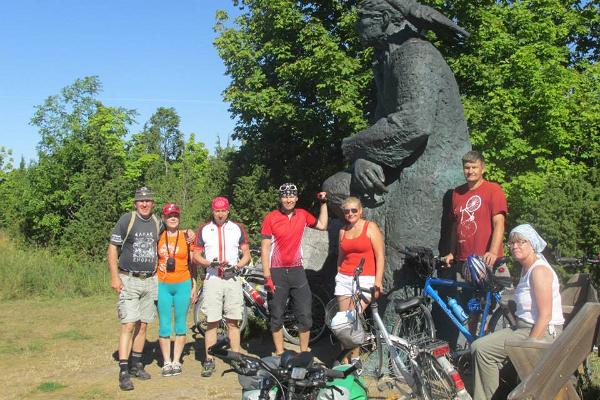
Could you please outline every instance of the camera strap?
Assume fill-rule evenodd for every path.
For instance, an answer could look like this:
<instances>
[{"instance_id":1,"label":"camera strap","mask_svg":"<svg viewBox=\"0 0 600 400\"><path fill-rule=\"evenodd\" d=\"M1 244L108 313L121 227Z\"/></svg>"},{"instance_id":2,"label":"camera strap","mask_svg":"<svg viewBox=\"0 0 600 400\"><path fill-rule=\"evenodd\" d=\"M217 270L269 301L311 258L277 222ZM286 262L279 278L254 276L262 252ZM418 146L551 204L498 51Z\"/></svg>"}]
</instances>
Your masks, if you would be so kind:
<instances>
[{"instance_id":1,"label":"camera strap","mask_svg":"<svg viewBox=\"0 0 600 400\"><path fill-rule=\"evenodd\" d=\"M167 249L168 257L170 258L174 258L175 255L177 250L178 241L180 234L179 230L178 229L177 234L175 244L173 251L173 255L171 255L169 248L168 232L165 229L165 244Z\"/></svg>"}]
</instances>

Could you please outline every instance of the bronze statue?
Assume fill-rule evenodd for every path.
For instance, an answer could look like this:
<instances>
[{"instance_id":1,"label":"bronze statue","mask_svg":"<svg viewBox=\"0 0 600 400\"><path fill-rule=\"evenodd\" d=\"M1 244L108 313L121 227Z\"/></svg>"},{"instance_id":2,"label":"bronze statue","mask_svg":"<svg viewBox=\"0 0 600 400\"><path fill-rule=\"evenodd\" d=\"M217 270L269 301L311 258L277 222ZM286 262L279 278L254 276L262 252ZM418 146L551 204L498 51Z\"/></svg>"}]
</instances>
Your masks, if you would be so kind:
<instances>
[{"instance_id":1,"label":"bronze statue","mask_svg":"<svg viewBox=\"0 0 600 400\"><path fill-rule=\"evenodd\" d=\"M422 5L413 0L366 0L359 3L358 33L364 45L375 47L374 73L377 90L377 106L373 125L343 140L342 149L345 157L351 164L351 169L333 175L324 182L323 189L330 193L334 213L343 198L351 194L360 196L367 209L367 217L377 222L384 233L386 244L386 272L384 286L388 290L406 283L402 273L402 257L398 250L407 246L427 246L444 253L445 239L447 225L443 217L450 214L443 209L449 206L451 190L463 181L461 158L471 147L456 79L440 53L420 32L428 29L455 39L466 38L470 34L431 7Z\"/></svg>"}]
</instances>

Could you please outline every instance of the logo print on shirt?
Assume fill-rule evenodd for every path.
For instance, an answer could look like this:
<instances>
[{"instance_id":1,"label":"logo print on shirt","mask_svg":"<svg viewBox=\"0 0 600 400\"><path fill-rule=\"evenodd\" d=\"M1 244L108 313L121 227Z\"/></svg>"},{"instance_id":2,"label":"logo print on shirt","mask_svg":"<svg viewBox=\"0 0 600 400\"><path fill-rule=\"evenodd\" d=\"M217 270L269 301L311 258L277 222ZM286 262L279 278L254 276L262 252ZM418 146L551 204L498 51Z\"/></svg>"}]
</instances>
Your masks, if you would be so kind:
<instances>
[{"instance_id":1,"label":"logo print on shirt","mask_svg":"<svg viewBox=\"0 0 600 400\"><path fill-rule=\"evenodd\" d=\"M461 217L459 231L459 240L462 241L469 238L474 236L477 230L477 224L475 220L475 213L481 206L482 201L480 195L474 195L468 199L465 205L465 208L460 207Z\"/></svg>"},{"instance_id":2,"label":"logo print on shirt","mask_svg":"<svg viewBox=\"0 0 600 400\"><path fill-rule=\"evenodd\" d=\"M155 245L155 240L151 237L147 237L144 236L140 237L136 237L133 246L133 262L154 262L156 254Z\"/></svg>"}]
</instances>

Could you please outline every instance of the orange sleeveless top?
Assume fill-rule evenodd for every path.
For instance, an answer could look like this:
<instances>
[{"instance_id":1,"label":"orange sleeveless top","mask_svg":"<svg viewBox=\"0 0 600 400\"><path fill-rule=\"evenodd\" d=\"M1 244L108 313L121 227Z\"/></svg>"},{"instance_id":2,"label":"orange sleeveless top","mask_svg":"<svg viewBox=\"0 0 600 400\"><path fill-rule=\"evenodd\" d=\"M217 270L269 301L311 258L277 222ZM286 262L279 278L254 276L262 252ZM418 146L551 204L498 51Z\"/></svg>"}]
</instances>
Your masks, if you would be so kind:
<instances>
[{"instance_id":1,"label":"orange sleeveless top","mask_svg":"<svg viewBox=\"0 0 600 400\"><path fill-rule=\"evenodd\" d=\"M357 237L353 239L349 239L343 236L340 242L340 249L344 252L344 257L339 268L339 273L346 275L352 276L361 259L364 258L365 262L361 276L375 276L376 271L374 250L370 239L367 235L368 222L365 221L361 234Z\"/></svg>"}]
</instances>

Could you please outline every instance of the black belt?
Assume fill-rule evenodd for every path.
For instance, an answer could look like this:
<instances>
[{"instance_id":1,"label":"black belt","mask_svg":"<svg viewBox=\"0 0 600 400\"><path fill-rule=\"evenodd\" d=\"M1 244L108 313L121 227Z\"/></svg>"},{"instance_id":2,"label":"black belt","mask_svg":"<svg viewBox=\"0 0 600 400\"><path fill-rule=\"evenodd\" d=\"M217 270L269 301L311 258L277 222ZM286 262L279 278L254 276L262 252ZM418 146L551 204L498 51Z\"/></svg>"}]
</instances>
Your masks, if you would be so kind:
<instances>
[{"instance_id":1,"label":"black belt","mask_svg":"<svg viewBox=\"0 0 600 400\"><path fill-rule=\"evenodd\" d=\"M133 277L144 279L154 276L156 271L148 272L130 271L122 269L119 268L119 272L127 275Z\"/></svg>"}]
</instances>

